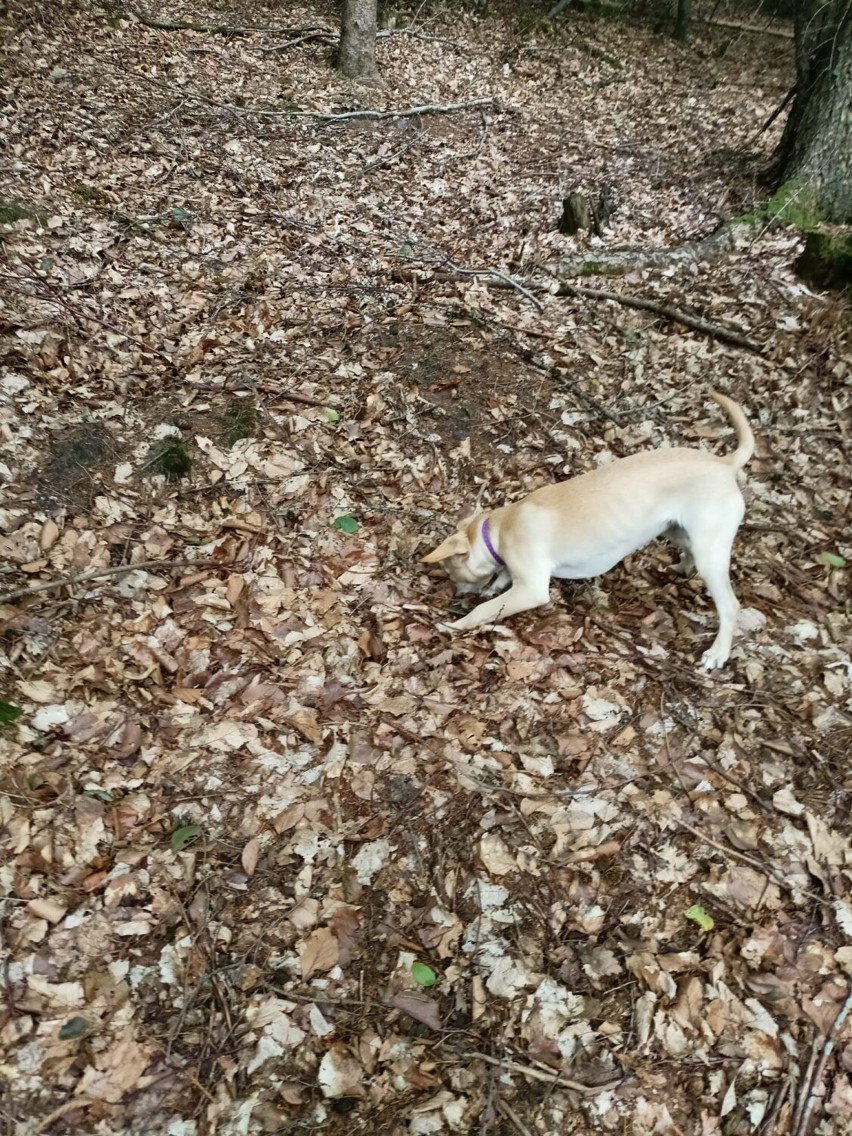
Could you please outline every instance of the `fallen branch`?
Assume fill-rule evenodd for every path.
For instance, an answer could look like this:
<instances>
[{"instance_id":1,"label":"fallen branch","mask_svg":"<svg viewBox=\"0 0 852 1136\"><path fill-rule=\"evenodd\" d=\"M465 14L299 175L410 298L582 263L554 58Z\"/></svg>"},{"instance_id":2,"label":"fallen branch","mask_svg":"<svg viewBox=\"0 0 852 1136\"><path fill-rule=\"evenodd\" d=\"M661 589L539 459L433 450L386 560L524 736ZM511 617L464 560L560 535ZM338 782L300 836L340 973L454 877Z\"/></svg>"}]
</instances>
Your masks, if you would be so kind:
<instances>
[{"instance_id":1,"label":"fallen branch","mask_svg":"<svg viewBox=\"0 0 852 1136\"><path fill-rule=\"evenodd\" d=\"M199 23L192 21L173 19L158 19L137 8L130 7L125 10L143 25L158 30L173 31L188 30L206 34L245 36L262 33L267 34L298 36L303 33L317 33L327 35L333 34L326 29L318 27L294 28L278 28L267 26L237 26L215 23Z\"/></svg>"},{"instance_id":2,"label":"fallen branch","mask_svg":"<svg viewBox=\"0 0 852 1136\"><path fill-rule=\"evenodd\" d=\"M759 26L752 24L723 20L707 17L696 16L692 18L697 22L713 26L760 35L769 35L791 40L795 37L793 32L784 28L775 28L768 25Z\"/></svg>"},{"instance_id":3,"label":"fallen branch","mask_svg":"<svg viewBox=\"0 0 852 1136\"><path fill-rule=\"evenodd\" d=\"M701 831L679 818L672 818L675 824L690 832L701 841L715 847L726 855L742 861L781 889L790 889L791 885L790 880L768 868L764 862L739 851L729 844L725 845L715 840L706 833ZM825 908L831 906L830 901L812 890L807 890L801 893Z\"/></svg>"},{"instance_id":4,"label":"fallen branch","mask_svg":"<svg viewBox=\"0 0 852 1136\"><path fill-rule=\"evenodd\" d=\"M515 1128L520 1136L534 1136L531 1131L507 1102L501 1098L497 1103L497 1111L501 1113Z\"/></svg>"},{"instance_id":5,"label":"fallen branch","mask_svg":"<svg viewBox=\"0 0 852 1136\"><path fill-rule=\"evenodd\" d=\"M219 102L197 92L174 87L139 72L138 76L150 84L182 98L196 101L216 109L238 114L267 118L290 118L329 122L363 119L379 120L422 116L432 114L448 114L463 110L498 105L495 96L485 96L460 102L443 104L424 104L411 107L381 111L364 109L341 112L329 112L298 110L265 110Z\"/></svg>"},{"instance_id":6,"label":"fallen branch","mask_svg":"<svg viewBox=\"0 0 852 1136\"><path fill-rule=\"evenodd\" d=\"M284 111L280 112L264 111L249 111L248 113L270 116L282 116L310 118L320 121L341 121L362 118L376 120L422 116L432 114L447 114L462 110L493 105L497 102L491 95L470 100L444 104L425 104L407 108L381 111L375 110L356 110L336 113L305 111ZM236 110L247 110L247 108L232 107Z\"/></svg>"},{"instance_id":7,"label":"fallen branch","mask_svg":"<svg viewBox=\"0 0 852 1136\"><path fill-rule=\"evenodd\" d=\"M340 411L341 407L333 401L325 400L316 397L288 391L265 384L259 384L257 389L265 392L272 393L279 399L289 402L331 410Z\"/></svg>"},{"instance_id":8,"label":"fallen branch","mask_svg":"<svg viewBox=\"0 0 852 1136\"><path fill-rule=\"evenodd\" d=\"M494 270L464 270L455 265L451 271L431 270L432 279L457 280L460 274L478 276L486 285L498 288L515 288L532 300L541 311L541 304L530 295L532 291L549 293L556 296L571 296L610 301L632 308L652 312L706 334L759 354L763 353L763 346L758 342L745 336L741 332L729 329L654 300L570 284L566 280L552 287L525 281L522 286L515 278ZM396 269L393 274L404 280L407 275L418 278L417 270ZM614 421L619 421L608 413L604 415Z\"/></svg>"},{"instance_id":9,"label":"fallen branch","mask_svg":"<svg viewBox=\"0 0 852 1136\"><path fill-rule=\"evenodd\" d=\"M707 237L671 248L625 248L610 250L594 250L584 254L562 258L547 263L543 266L560 280L567 277L595 275L619 275L636 269L666 267L672 264L685 263L689 264L712 259L733 248L741 235L752 232L751 227L745 224L732 222L723 225Z\"/></svg>"},{"instance_id":10,"label":"fallen branch","mask_svg":"<svg viewBox=\"0 0 852 1136\"><path fill-rule=\"evenodd\" d=\"M585 390L580 383L570 377L566 369L558 365L548 362L523 345L505 326L497 325L503 340L529 365L549 376L555 385L567 388L577 401L587 407L599 416L618 426L623 425L622 416L613 411ZM483 320L481 316L468 316L486 325L487 321ZM530 334L526 328L520 334Z\"/></svg>"},{"instance_id":11,"label":"fallen branch","mask_svg":"<svg viewBox=\"0 0 852 1136\"><path fill-rule=\"evenodd\" d=\"M171 561L157 560L151 560L134 563L108 566L103 568L53 581L46 582L0 594L0 604L10 602L31 595L47 591L53 591L89 581L139 570L166 569L185 567L199 567L222 566L219 562L208 560L175 560Z\"/></svg>"},{"instance_id":12,"label":"fallen branch","mask_svg":"<svg viewBox=\"0 0 852 1136\"><path fill-rule=\"evenodd\" d=\"M741 333L710 322L676 308L646 298L629 296L622 294L561 282L554 291L555 295L581 297L611 301L639 310L649 311L721 340L728 342L758 354L763 353L763 346L756 341L747 337Z\"/></svg>"}]
</instances>

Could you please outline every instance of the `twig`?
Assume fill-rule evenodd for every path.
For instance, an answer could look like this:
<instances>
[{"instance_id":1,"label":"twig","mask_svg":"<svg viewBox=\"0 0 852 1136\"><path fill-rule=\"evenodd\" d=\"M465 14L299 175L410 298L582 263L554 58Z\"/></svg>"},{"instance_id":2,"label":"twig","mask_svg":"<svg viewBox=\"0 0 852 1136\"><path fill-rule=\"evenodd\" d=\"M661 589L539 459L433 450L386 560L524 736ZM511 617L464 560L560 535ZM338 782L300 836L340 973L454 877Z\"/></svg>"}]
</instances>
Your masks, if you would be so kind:
<instances>
[{"instance_id":1,"label":"twig","mask_svg":"<svg viewBox=\"0 0 852 1136\"><path fill-rule=\"evenodd\" d=\"M79 320L93 322L134 344L147 355L163 360L172 369L176 364L164 353L148 346L140 339L93 314L85 310L80 310L66 300L59 290L37 274L35 270L25 260L21 262L31 269L32 277L25 277L9 274L0 274L7 282L7 286L20 294L33 298L33 291L16 287L8 281L15 280L25 282L30 279L48 291L51 295L36 294L36 298L42 302L64 308Z\"/></svg>"},{"instance_id":2,"label":"twig","mask_svg":"<svg viewBox=\"0 0 852 1136\"><path fill-rule=\"evenodd\" d=\"M95 1099L82 1095L76 1095L70 1099L66 1101L55 1109L40 1121L35 1129L36 1133L40 1134L45 1132L60 1118L70 1112L80 1109L85 1109L96 1103Z\"/></svg>"},{"instance_id":3,"label":"twig","mask_svg":"<svg viewBox=\"0 0 852 1136\"><path fill-rule=\"evenodd\" d=\"M800 1111L799 1123L792 1132L792 1136L803 1136L807 1131L811 1113L816 1099L816 1092L822 1081L827 1062L835 1047L835 1043L852 1008L852 987L845 1001L835 1018L834 1022L826 1037L821 1054L809 1082L804 1088L804 1094L799 1103L797 1111Z\"/></svg>"},{"instance_id":4,"label":"twig","mask_svg":"<svg viewBox=\"0 0 852 1136\"><path fill-rule=\"evenodd\" d=\"M529 1077L534 1080L556 1087L562 1087L589 1096L594 1096L617 1087L623 1083L626 1077L622 1075L598 1085L591 1085L565 1077L557 1071L547 1072L534 1067L500 1059L478 1051L466 1049L457 1049L451 1046L443 1046L449 1051L469 1059L476 1058L509 1072L515 1072Z\"/></svg>"},{"instance_id":5,"label":"twig","mask_svg":"<svg viewBox=\"0 0 852 1136\"><path fill-rule=\"evenodd\" d=\"M209 560L150 560L134 563L108 566L103 568L53 581L46 582L0 594L0 604L42 592L58 590L70 586L96 579L141 570L187 567L199 567L222 566L220 562Z\"/></svg>"},{"instance_id":6,"label":"twig","mask_svg":"<svg viewBox=\"0 0 852 1136\"><path fill-rule=\"evenodd\" d=\"M456 264L447 258L443 258L444 262L454 274L473 276L481 279L487 284L491 283L499 287L513 288L528 299L539 311L543 311L543 304L529 291L527 286L521 284L511 276L496 268L476 269L465 268Z\"/></svg>"},{"instance_id":7,"label":"twig","mask_svg":"<svg viewBox=\"0 0 852 1136\"><path fill-rule=\"evenodd\" d=\"M801 1081L801 1086L793 1110L789 1128L790 1136L794 1136L798 1133L801 1116L812 1080L817 1058L817 1038L815 1037L810 1048L810 1056Z\"/></svg>"},{"instance_id":8,"label":"twig","mask_svg":"<svg viewBox=\"0 0 852 1136\"><path fill-rule=\"evenodd\" d=\"M775 1124L785 1100L792 1089L792 1077L788 1076L775 1095L771 1109L760 1131L760 1136L774 1136L775 1130Z\"/></svg>"},{"instance_id":9,"label":"twig","mask_svg":"<svg viewBox=\"0 0 852 1136\"><path fill-rule=\"evenodd\" d=\"M329 30L317 27L295 28L291 29L266 26L235 26L220 24L197 23L192 21L165 19L158 19L137 8L129 7L125 10L144 25L154 29L170 31L187 30L210 34L241 36L261 33L281 35L298 35L304 32L316 32L330 36L334 34Z\"/></svg>"},{"instance_id":10,"label":"twig","mask_svg":"<svg viewBox=\"0 0 852 1136\"><path fill-rule=\"evenodd\" d=\"M533 1136L532 1132L524 1123L512 1107L506 1101L501 1099L497 1104L497 1109L517 1130L520 1136Z\"/></svg>"},{"instance_id":11,"label":"twig","mask_svg":"<svg viewBox=\"0 0 852 1136\"><path fill-rule=\"evenodd\" d=\"M314 407L318 407L331 410L340 411L341 408L332 401L324 400L311 396L303 395L295 392L283 391L266 384L259 384L257 389L264 392L273 393L277 398L287 401Z\"/></svg>"},{"instance_id":12,"label":"twig","mask_svg":"<svg viewBox=\"0 0 852 1136\"><path fill-rule=\"evenodd\" d=\"M411 138L406 141L394 150L378 157L364 166L361 172L364 175L381 166L399 157L421 141L422 135L418 132Z\"/></svg>"},{"instance_id":13,"label":"twig","mask_svg":"<svg viewBox=\"0 0 852 1136\"><path fill-rule=\"evenodd\" d=\"M786 889L791 888L790 881L776 874L758 860L743 853L730 846L724 845L679 818L672 818L677 825L689 831L703 842L709 844L725 854L745 863L774 883L778 887ZM803 890L803 894L825 907L830 906L830 902L823 897L810 890Z\"/></svg>"},{"instance_id":14,"label":"twig","mask_svg":"<svg viewBox=\"0 0 852 1136\"><path fill-rule=\"evenodd\" d=\"M192 99L217 109L237 114L268 118L290 118L328 122L333 122L360 119L380 120L436 114L446 114L473 108L497 105L497 99L490 95L460 102L443 104L424 104L411 107L381 111L365 109L333 113L301 110L264 110L219 102L197 92L175 88L140 72L139 76L151 84L187 99Z\"/></svg>"},{"instance_id":15,"label":"twig","mask_svg":"<svg viewBox=\"0 0 852 1136\"><path fill-rule=\"evenodd\" d=\"M292 39L283 44L279 44L266 47L262 46L253 49L263 53L274 53L288 50L300 44L317 40L321 40L327 43L333 42L337 42L337 37L330 33L319 30L314 30Z\"/></svg>"},{"instance_id":16,"label":"twig","mask_svg":"<svg viewBox=\"0 0 852 1136\"><path fill-rule=\"evenodd\" d=\"M562 280L553 291L556 296L571 296L613 301L624 306L652 312L706 334L759 354L763 353L763 345L741 334L687 313L673 307L640 297L632 297L617 293L575 285Z\"/></svg>"},{"instance_id":17,"label":"twig","mask_svg":"<svg viewBox=\"0 0 852 1136\"><path fill-rule=\"evenodd\" d=\"M774 29L768 25L759 26L752 24L694 16L695 21L714 26L753 34L774 36L790 40L794 39L794 33L788 29L779 27Z\"/></svg>"}]
</instances>

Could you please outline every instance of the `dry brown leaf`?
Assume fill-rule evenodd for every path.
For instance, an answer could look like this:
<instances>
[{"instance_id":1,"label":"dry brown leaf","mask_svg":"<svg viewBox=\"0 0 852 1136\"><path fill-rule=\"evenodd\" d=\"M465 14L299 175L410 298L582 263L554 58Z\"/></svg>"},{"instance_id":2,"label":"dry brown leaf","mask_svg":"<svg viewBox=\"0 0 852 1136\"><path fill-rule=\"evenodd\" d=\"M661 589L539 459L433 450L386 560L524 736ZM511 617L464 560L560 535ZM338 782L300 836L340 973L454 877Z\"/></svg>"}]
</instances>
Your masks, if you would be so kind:
<instances>
[{"instance_id":1,"label":"dry brown leaf","mask_svg":"<svg viewBox=\"0 0 852 1136\"><path fill-rule=\"evenodd\" d=\"M316 972L327 972L339 964L340 954L338 940L328 927L324 926L315 930L300 943L297 949L300 961L301 977L306 979Z\"/></svg>"},{"instance_id":2,"label":"dry brown leaf","mask_svg":"<svg viewBox=\"0 0 852 1136\"><path fill-rule=\"evenodd\" d=\"M424 994L413 992L402 992L386 997L387 1004L395 1007L429 1028L437 1032L442 1029L439 1007L435 1001Z\"/></svg>"},{"instance_id":3,"label":"dry brown leaf","mask_svg":"<svg viewBox=\"0 0 852 1136\"><path fill-rule=\"evenodd\" d=\"M94 1057L93 1063L85 1069L75 1091L77 1095L114 1104L118 1103L127 1092L138 1089L140 1080L151 1058L154 1047L136 1042L132 1029L128 1027L113 1045Z\"/></svg>"},{"instance_id":4,"label":"dry brown leaf","mask_svg":"<svg viewBox=\"0 0 852 1136\"><path fill-rule=\"evenodd\" d=\"M260 845L258 837L252 837L246 844L243 849L241 855L241 863L246 875L250 878L254 875L257 865Z\"/></svg>"}]
</instances>

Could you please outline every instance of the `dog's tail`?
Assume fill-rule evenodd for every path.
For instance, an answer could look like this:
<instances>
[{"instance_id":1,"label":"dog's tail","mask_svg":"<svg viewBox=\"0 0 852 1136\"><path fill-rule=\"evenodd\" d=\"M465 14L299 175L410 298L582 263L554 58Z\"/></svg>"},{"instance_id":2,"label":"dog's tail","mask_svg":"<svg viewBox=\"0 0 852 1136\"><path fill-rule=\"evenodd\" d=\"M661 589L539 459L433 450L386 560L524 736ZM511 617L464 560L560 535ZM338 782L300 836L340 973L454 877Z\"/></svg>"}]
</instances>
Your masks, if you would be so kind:
<instances>
[{"instance_id":1,"label":"dog's tail","mask_svg":"<svg viewBox=\"0 0 852 1136\"><path fill-rule=\"evenodd\" d=\"M751 458L754 452L755 444L753 433L743 411L737 402L716 391L711 391L711 397L725 411L735 428L738 445L736 450L724 459L738 471L742 469Z\"/></svg>"}]
</instances>

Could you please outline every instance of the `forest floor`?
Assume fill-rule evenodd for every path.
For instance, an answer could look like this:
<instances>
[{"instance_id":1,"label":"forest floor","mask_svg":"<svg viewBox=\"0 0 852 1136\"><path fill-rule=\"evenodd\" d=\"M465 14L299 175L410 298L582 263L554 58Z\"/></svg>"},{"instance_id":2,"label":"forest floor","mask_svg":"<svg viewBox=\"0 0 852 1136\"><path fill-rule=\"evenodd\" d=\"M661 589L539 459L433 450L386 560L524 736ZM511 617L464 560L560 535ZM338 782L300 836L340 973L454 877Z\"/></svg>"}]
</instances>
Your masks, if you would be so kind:
<instances>
[{"instance_id":1,"label":"forest floor","mask_svg":"<svg viewBox=\"0 0 852 1136\"><path fill-rule=\"evenodd\" d=\"M757 352L609 299L498 287L450 268L491 269L549 287L555 261L621 247L674 248L751 209L782 120L760 132L792 81L791 39L699 25L686 47L638 27L573 14L553 31L420 7L415 33L381 36L377 86L350 85L333 72L334 6L158 4L144 18L209 24L204 30L149 27L118 3L13 4L5 9L0 185L0 430L0 776L3 965L0 969L0 1134L475 1133L484 1136L852 1131L852 880L848 599L848 309L795 277L796 233L759 224L724 254L573 282L675 307L757 341ZM696 667L715 626L700 580L677 577L666 545L646 548L600 579L553 588L551 604L475 634L449 634L435 625L467 604L419 560L468 512L643 448L676 443L730 450L734 434L707 392L715 385L741 401L758 436L732 574L744 611L730 665L709 675ZM562 197L608 185L617 208L600 237L558 233ZM131 563L144 566L62 586L70 577ZM411 108L473 102L477 105L423 114ZM332 117L370 107L387 117Z\"/></svg>"}]
</instances>

